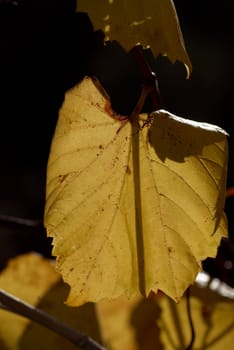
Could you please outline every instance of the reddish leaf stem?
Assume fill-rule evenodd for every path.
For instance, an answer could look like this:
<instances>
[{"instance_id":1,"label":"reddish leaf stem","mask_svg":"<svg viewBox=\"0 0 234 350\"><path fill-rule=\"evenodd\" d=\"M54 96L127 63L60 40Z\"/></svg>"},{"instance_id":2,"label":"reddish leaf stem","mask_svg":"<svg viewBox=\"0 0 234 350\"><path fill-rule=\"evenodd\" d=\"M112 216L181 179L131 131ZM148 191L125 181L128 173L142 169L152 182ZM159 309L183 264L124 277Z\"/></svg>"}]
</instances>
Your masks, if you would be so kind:
<instances>
[{"instance_id":1,"label":"reddish leaf stem","mask_svg":"<svg viewBox=\"0 0 234 350\"><path fill-rule=\"evenodd\" d=\"M153 72L144 54L144 51L141 45L135 45L131 51L132 54L135 59L136 63L137 62L143 77L143 90L145 86L149 86L150 88L150 94L153 107L156 110L161 109L162 105L160 94L158 86L158 82L157 77L155 72Z\"/></svg>"}]
</instances>

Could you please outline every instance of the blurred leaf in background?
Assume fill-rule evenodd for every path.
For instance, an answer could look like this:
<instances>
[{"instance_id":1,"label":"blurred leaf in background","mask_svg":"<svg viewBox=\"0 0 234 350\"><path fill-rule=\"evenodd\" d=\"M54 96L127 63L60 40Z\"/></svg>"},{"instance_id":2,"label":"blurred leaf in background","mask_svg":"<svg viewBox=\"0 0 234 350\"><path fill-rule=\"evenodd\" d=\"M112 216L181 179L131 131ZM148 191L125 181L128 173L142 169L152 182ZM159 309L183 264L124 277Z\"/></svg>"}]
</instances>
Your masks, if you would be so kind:
<instances>
[{"instance_id":1,"label":"blurred leaf in background","mask_svg":"<svg viewBox=\"0 0 234 350\"><path fill-rule=\"evenodd\" d=\"M7 268L0 274L0 288L6 291L54 316L68 325L79 330L84 333L89 335L99 341L101 340L99 329L96 316L95 306L92 304L87 304L79 308L70 308L63 304L68 292L68 286L63 283L59 274L55 272L53 263L37 254L29 253L17 257L9 261ZM49 350L53 349L64 350L74 350L78 348L62 337L44 327L25 318L4 310L0 310L0 339L5 345L6 350L28 350L32 349L39 350Z\"/></svg>"}]
</instances>

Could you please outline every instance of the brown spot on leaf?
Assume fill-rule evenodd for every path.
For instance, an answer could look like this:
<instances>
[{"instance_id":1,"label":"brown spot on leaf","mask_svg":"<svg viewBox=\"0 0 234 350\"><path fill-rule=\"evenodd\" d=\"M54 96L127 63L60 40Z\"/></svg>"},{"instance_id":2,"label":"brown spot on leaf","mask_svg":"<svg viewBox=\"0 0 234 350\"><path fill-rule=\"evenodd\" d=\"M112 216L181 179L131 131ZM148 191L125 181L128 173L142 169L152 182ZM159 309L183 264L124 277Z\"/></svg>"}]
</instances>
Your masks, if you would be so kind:
<instances>
[{"instance_id":1,"label":"brown spot on leaf","mask_svg":"<svg viewBox=\"0 0 234 350\"><path fill-rule=\"evenodd\" d=\"M59 175L59 179L60 183L63 183L65 180L67 176L68 175Z\"/></svg>"},{"instance_id":2,"label":"brown spot on leaf","mask_svg":"<svg viewBox=\"0 0 234 350\"><path fill-rule=\"evenodd\" d=\"M212 312L211 308L206 305L202 305L202 309L201 312L203 319L206 323L209 323L211 320Z\"/></svg>"},{"instance_id":3,"label":"brown spot on leaf","mask_svg":"<svg viewBox=\"0 0 234 350\"><path fill-rule=\"evenodd\" d=\"M127 165L126 169L126 173L130 175L131 174L131 170L129 166Z\"/></svg>"}]
</instances>

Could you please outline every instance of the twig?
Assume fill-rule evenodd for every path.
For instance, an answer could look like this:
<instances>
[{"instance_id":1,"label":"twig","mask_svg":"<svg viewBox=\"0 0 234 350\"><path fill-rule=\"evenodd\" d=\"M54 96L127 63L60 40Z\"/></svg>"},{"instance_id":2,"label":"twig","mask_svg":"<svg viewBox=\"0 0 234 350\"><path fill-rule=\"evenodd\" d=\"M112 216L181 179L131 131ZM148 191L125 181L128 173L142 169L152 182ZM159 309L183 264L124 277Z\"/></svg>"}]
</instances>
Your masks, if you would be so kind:
<instances>
[{"instance_id":1,"label":"twig","mask_svg":"<svg viewBox=\"0 0 234 350\"><path fill-rule=\"evenodd\" d=\"M89 337L80 333L79 331L58 320L52 316L39 309L28 304L8 293L0 289L0 308L17 314L27 318L40 324L44 326L67 339L75 345L85 350L106 350L106 349Z\"/></svg>"},{"instance_id":2,"label":"twig","mask_svg":"<svg viewBox=\"0 0 234 350\"><path fill-rule=\"evenodd\" d=\"M191 339L189 344L186 348L186 350L191 350L193 346L195 339L195 331L194 327L191 313L190 296L190 288L188 288L186 292L186 301L187 311L189 322L190 327L191 331Z\"/></svg>"},{"instance_id":3,"label":"twig","mask_svg":"<svg viewBox=\"0 0 234 350\"><path fill-rule=\"evenodd\" d=\"M19 226L32 227L33 228L42 226L43 224L41 220L35 220L22 218L4 214L0 214L0 222L10 224L14 224Z\"/></svg>"}]
</instances>

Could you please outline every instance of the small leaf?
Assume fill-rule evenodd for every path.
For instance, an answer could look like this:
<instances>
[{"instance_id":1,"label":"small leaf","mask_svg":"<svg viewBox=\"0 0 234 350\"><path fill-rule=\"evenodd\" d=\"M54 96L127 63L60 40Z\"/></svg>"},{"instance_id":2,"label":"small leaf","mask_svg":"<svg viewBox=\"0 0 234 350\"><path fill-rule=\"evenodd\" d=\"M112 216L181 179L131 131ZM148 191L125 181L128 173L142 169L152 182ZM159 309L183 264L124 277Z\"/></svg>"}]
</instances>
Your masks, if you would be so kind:
<instances>
[{"instance_id":1,"label":"small leaf","mask_svg":"<svg viewBox=\"0 0 234 350\"><path fill-rule=\"evenodd\" d=\"M142 114L132 123L123 117L114 115L110 107L110 103L91 79L85 78L83 82L68 92L61 110L50 152L47 175L47 195L45 213L45 224L49 236L53 237L53 254L57 256L56 266L66 282L71 286L68 303L72 305L79 305L88 301L97 301L104 298L115 298L123 294L129 296L140 292L147 296L152 291L156 292L160 289L175 300L179 300L184 291L194 280L200 268L201 261L208 256L215 256L222 235L227 235L225 217L223 213L227 166L227 146L226 133L221 129L213 125L186 120L175 116L163 110L148 115Z\"/></svg>"},{"instance_id":2,"label":"small leaf","mask_svg":"<svg viewBox=\"0 0 234 350\"><path fill-rule=\"evenodd\" d=\"M139 42L144 46L149 45L156 56L160 54L165 55L174 63L176 60L183 62L187 70L187 76L188 78L192 69L191 63L186 50L177 15L173 0L99 0L94 2L86 0L78 0L78 10L83 11L88 13L94 25L94 29L101 29L105 32L107 39L116 40L128 50Z\"/></svg>"}]
</instances>

